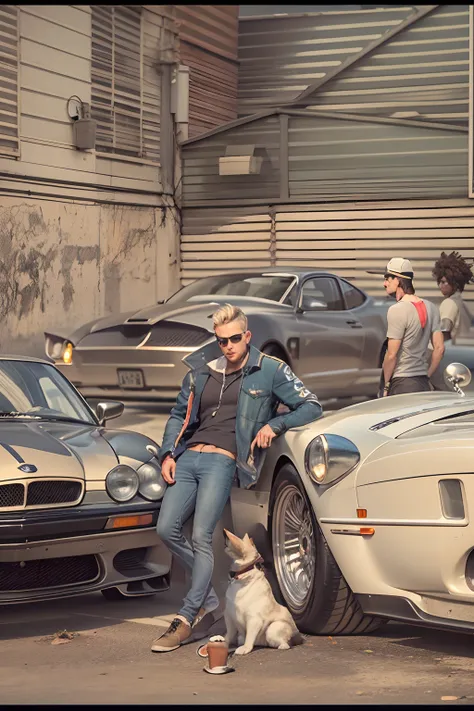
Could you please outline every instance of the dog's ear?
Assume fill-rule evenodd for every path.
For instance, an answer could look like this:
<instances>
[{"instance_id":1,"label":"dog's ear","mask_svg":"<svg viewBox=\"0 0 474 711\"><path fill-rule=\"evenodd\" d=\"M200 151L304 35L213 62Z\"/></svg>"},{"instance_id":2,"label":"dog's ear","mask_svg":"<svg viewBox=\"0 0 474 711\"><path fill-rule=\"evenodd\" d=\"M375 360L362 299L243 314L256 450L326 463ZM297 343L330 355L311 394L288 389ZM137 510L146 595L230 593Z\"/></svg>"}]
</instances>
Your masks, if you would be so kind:
<instances>
[{"instance_id":1,"label":"dog's ear","mask_svg":"<svg viewBox=\"0 0 474 711\"><path fill-rule=\"evenodd\" d=\"M225 536L232 545L238 549L236 550L240 550L242 546L242 542L237 536L226 529L224 529L224 534Z\"/></svg>"},{"instance_id":2,"label":"dog's ear","mask_svg":"<svg viewBox=\"0 0 474 711\"><path fill-rule=\"evenodd\" d=\"M254 546L255 545L252 538L250 537L249 536L247 532L242 539L245 544L249 543Z\"/></svg>"}]
</instances>

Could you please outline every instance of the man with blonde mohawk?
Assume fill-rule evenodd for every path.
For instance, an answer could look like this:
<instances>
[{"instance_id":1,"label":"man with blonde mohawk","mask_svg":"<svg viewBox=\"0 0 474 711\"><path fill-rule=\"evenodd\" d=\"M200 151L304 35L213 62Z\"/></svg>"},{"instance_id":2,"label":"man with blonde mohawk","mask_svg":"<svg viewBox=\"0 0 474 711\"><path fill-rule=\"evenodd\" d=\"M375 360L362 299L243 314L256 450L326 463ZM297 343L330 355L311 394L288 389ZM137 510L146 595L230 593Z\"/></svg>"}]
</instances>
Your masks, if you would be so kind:
<instances>
[{"instance_id":1,"label":"man with blonde mohawk","mask_svg":"<svg viewBox=\"0 0 474 711\"><path fill-rule=\"evenodd\" d=\"M210 350L215 350L215 344L211 344L187 357L184 361L191 369L184 378L182 387L165 429L160 455L163 477L168 485L163 501L157 525L157 533L175 557L191 575L191 586L179 611L164 634L153 642L152 652L169 652L188 642L203 636L195 627L205 618L211 624L215 621L219 600L211 584L214 562L212 544L213 533L226 505L235 477L240 486L248 488L256 484L262 465L265 452L275 438L291 428L307 424L322 416L322 409L316 396L310 392L283 361L262 353L250 345L251 337L246 316L240 308L226 304L213 313L213 325L221 356L209 362ZM183 536L183 525L194 512L192 543ZM280 402L288 407L288 413L276 414Z\"/></svg>"}]
</instances>

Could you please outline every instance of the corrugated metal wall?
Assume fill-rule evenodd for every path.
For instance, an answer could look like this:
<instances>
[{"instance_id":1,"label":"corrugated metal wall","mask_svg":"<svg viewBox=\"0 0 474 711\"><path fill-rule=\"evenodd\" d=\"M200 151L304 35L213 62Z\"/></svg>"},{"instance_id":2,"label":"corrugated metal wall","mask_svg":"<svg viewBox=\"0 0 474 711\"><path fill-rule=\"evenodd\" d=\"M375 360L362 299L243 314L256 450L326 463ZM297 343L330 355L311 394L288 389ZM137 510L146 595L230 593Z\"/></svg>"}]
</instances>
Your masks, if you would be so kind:
<instances>
[{"instance_id":1,"label":"corrugated metal wall","mask_svg":"<svg viewBox=\"0 0 474 711\"><path fill-rule=\"evenodd\" d=\"M357 55L366 46L402 22L416 10L413 6L370 10L343 10L295 16L271 17L262 19L242 18L239 23L239 115L247 115L293 100L311 84L339 65L349 57Z\"/></svg>"},{"instance_id":2,"label":"corrugated metal wall","mask_svg":"<svg viewBox=\"0 0 474 711\"><path fill-rule=\"evenodd\" d=\"M415 112L414 118L467 126L468 122L469 78L469 5L443 5L431 14L421 19L356 64L339 75L301 103L322 110L392 116L398 112Z\"/></svg>"},{"instance_id":3,"label":"corrugated metal wall","mask_svg":"<svg viewBox=\"0 0 474 711\"><path fill-rule=\"evenodd\" d=\"M468 135L439 129L382 123L345 120L289 116L289 198L312 200L327 197L346 199L377 197L383 198L443 196L448 197L466 195L468 168Z\"/></svg>"},{"instance_id":4,"label":"corrugated metal wall","mask_svg":"<svg viewBox=\"0 0 474 711\"><path fill-rule=\"evenodd\" d=\"M184 146L182 151L183 173L183 204L187 205L204 200L215 202L225 199L237 200L240 198L271 199L279 194L279 116L271 116L201 140ZM252 175L219 176L219 157L225 156L227 146L244 145L258 145L260 154L264 158L260 175Z\"/></svg>"},{"instance_id":5,"label":"corrugated metal wall","mask_svg":"<svg viewBox=\"0 0 474 711\"><path fill-rule=\"evenodd\" d=\"M238 33L238 6L197 6L176 5L179 27L181 63L190 68L189 138L191 138L237 117L237 101L238 63L237 59Z\"/></svg>"},{"instance_id":6,"label":"corrugated metal wall","mask_svg":"<svg viewBox=\"0 0 474 711\"><path fill-rule=\"evenodd\" d=\"M182 283L186 284L197 278L223 273L224 271L265 267L270 264L275 238L274 223L267 208L250 208L241 209L237 208L210 210L189 209L184 211L181 245L181 255Z\"/></svg>"},{"instance_id":7,"label":"corrugated metal wall","mask_svg":"<svg viewBox=\"0 0 474 711\"><path fill-rule=\"evenodd\" d=\"M403 122L385 123L357 117L351 120L338 116L315 115L310 112L289 116L288 143L289 198L294 200L355 199L414 197L467 196L468 168L468 130L429 127ZM280 197L280 172L286 169L280 165L280 117L276 114L248 122L183 146L183 203L185 207L202 204L217 205L224 200L238 202L261 200L278 201ZM256 145L256 152L266 157L260 175L219 176L219 158L225 155L227 145Z\"/></svg>"},{"instance_id":8,"label":"corrugated metal wall","mask_svg":"<svg viewBox=\"0 0 474 711\"><path fill-rule=\"evenodd\" d=\"M370 268L384 269L391 256L404 256L414 261L417 291L422 297L440 296L430 273L439 252L455 250L474 258L474 203L467 198L468 170L467 102L468 98L468 7L444 5L392 38L300 102L308 111L284 110L288 117L288 145L280 136L280 128L286 124L277 113L234 126L183 147L184 229L182 244L182 276L184 283L197 277L247 266L307 266L328 269L350 278L373 295L383 294L381 279L364 273ZM327 72L406 19L414 11L413 7L366 11L356 19L352 13L332 14L244 21L240 55L242 70L240 93L242 112L247 113L289 100ZM218 157L225 155L226 146L252 144L269 154L273 171L257 176L218 177ZM473 288L465 296L474 303Z\"/></svg>"},{"instance_id":9,"label":"corrugated metal wall","mask_svg":"<svg viewBox=\"0 0 474 711\"><path fill-rule=\"evenodd\" d=\"M274 214L269 208L208 208L185 210L182 249L182 278L184 284L195 278L246 267L277 266L291 267L300 266L327 269L351 280L374 296L383 295L382 278L366 274L367 269L384 269L391 256L403 256L411 260L415 268L417 293L425 298L440 296L430 272L441 251L459 250L465 256L474 258L474 204L470 200L448 199L345 203L335 206L316 204L279 206ZM474 287L469 287L465 293L466 300L474 305Z\"/></svg>"}]
</instances>

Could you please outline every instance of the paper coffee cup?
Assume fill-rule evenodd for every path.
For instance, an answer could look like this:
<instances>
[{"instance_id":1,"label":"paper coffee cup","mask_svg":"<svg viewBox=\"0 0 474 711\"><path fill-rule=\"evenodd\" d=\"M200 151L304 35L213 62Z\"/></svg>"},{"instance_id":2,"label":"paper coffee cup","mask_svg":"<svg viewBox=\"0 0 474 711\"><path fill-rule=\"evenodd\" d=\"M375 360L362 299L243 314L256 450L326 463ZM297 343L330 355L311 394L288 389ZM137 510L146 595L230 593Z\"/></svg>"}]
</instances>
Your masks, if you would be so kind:
<instances>
[{"instance_id":1,"label":"paper coffee cup","mask_svg":"<svg viewBox=\"0 0 474 711\"><path fill-rule=\"evenodd\" d=\"M210 637L207 646L208 668L209 666L210 671L217 668L226 668L228 659L228 646L223 636L215 635L217 636Z\"/></svg>"}]
</instances>

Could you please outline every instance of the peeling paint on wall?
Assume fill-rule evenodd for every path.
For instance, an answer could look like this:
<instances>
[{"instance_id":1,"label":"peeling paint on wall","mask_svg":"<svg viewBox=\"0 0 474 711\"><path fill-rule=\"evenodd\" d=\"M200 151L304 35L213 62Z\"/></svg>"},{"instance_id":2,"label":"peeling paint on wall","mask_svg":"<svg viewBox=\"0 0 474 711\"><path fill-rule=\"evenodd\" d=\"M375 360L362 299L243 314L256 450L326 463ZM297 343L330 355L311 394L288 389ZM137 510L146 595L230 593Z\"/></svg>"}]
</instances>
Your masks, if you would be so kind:
<instances>
[{"instance_id":1,"label":"peeling paint on wall","mask_svg":"<svg viewBox=\"0 0 474 711\"><path fill-rule=\"evenodd\" d=\"M113 312L130 310L151 304L179 287L172 271L168 270L169 256L178 240L177 223L172 219L163 219L164 209L157 207L112 206L18 199L3 196L0 200L0 348L2 352L44 355L43 331L56 328L70 332L87 321ZM163 279L163 268L166 264L167 275Z\"/></svg>"}]
</instances>

